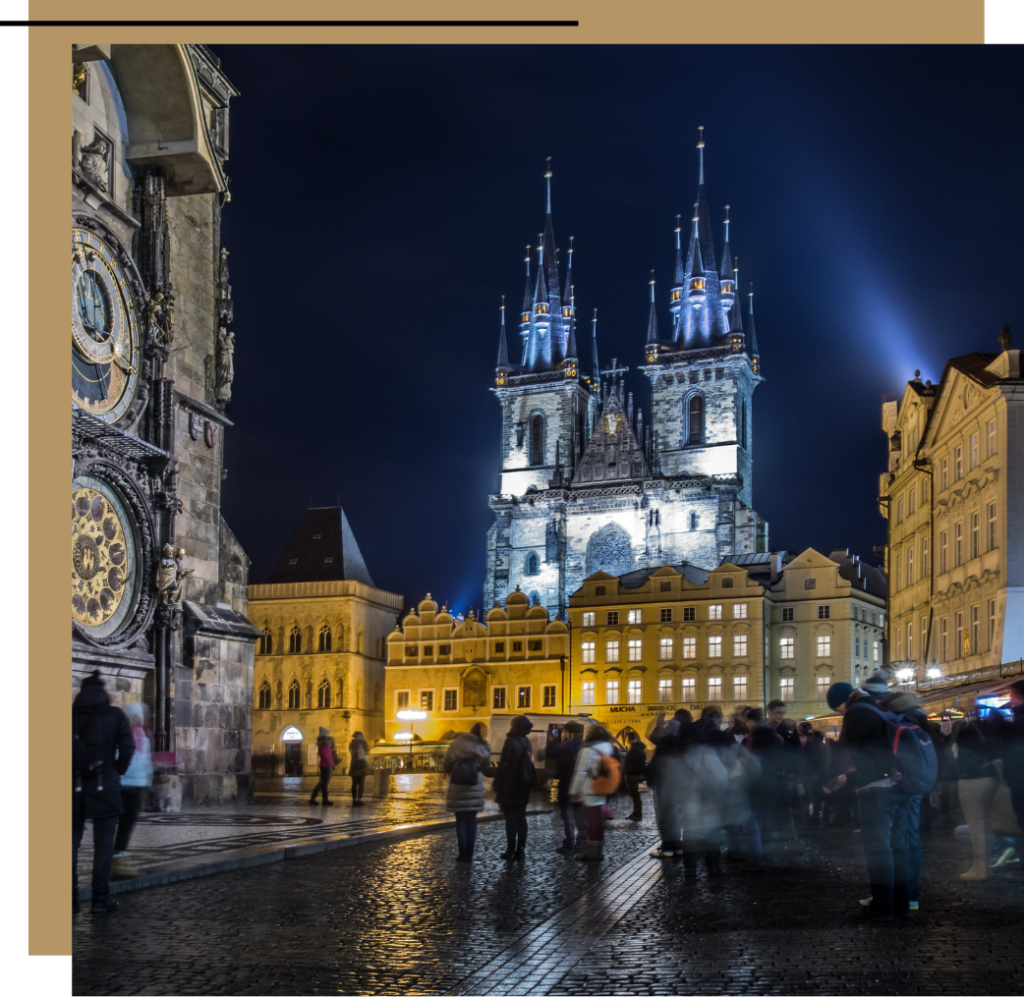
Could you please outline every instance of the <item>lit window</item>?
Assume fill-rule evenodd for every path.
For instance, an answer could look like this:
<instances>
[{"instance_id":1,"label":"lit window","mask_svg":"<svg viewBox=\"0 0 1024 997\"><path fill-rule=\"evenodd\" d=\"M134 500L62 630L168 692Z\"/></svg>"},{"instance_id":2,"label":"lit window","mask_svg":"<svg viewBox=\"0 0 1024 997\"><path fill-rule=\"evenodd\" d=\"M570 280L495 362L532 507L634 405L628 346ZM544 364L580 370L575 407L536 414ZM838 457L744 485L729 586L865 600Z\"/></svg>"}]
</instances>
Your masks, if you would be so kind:
<instances>
[{"instance_id":1,"label":"lit window","mask_svg":"<svg viewBox=\"0 0 1024 997\"><path fill-rule=\"evenodd\" d=\"M816 681L817 701L826 701L828 690L832 683L831 675L818 675Z\"/></svg>"},{"instance_id":2,"label":"lit window","mask_svg":"<svg viewBox=\"0 0 1024 997\"><path fill-rule=\"evenodd\" d=\"M630 704L639 704L643 702L642 691L642 680L628 680L628 695Z\"/></svg>"},{"instance_id":3,"label":"lit window","mask_svg":"<svg viewBox=\"0 0 1024 997\"><path fill-rule=\"evenodd\" d=\"M940 619L940 660L945 663L948 659L948 622L946 618Z\"/></svg>"},{"instance_id":4,"label":"lit window","mask_svg":"<svg viewBox=\"0 0 1024 997\"><path fill-rule=\"evenodd\" d=\"M976 654L980 652L980 605L975 605L970 608L970 652Z\"/></svg>"},{"instance_id":5,"label":"lit window","mask_svg":"<svg viewBox=\"0 0 1024 997\"><path fill-rule=\"evenodd\" d=\"M642 611L639 609L628 610L628 615L627 619L629 624L640 624L642 621Z\"/></svg>"},{"instance_id":6,"label":"lit window","mask_svg":"<svg viewBox=\"0 0 1024 997\"><path fill-rule=\"evenodd\" d=\"M627 645L629 661L642 661L642 639L630 639Z\"/></svg>"},{"instance_id":7,"label":"lit window","mask_svg":"<svg viewBox=\"0 0 1024 997\"><path fill-rule=\"evenodd\" d=\"M685 659L695 659L697 655L696 644L697 646L697 638L692 636L682 637L682 657Z\"/></svg>"},{"instance_id":8,"label":"lit window","mask_svg":"<svg viewBox=\"0 0 1024 997\"><path fill-rule=\"evenodd\" d=\"M879 651L879 642L875 641L873 644L873 658L874 662L878 662L880 660Z\"/></svg>"},{"instance_id":9,"label":"lit window","mask_svg":"<svg viewBox=\"0 0 1024 997\"><path fill-rule=\"evenodd\" d=\"M404 691L398 691L396 694L396 710L406 710L409 708L410 698L410 692L406 690Z\"/></svg>"},{"instance_id":10,"label":"lit window","mask_svg":"<svg viewBox=\"0 0 1024 997\"><path fill-rule=\"evenodd\" d=\"M795 679L791 676L780 678L780 699L786 702L792 702L795 698Z\"/></svg>"},{"instance_id":11,"label":"lit window","mask_svg":"<svg viewBox=\"0 0 1024 997\"><path fill-rule=\"evenodd\" d=\"M780 657L783 659L791 659L795 657L795 637L782 637L780 640Z\"/></svg>"},{"instance_id":12,"label":"lit window","mask_svg":"<svg viewBox=\"0 0 1024 997\"><path fill-rule=\"evenodd\" d=\"M619 640L615 639L606 641L606 662L609 663L618 662L620 659L620 644Z\"/></svg>"},{"instance_id":13,"label":"lit window","mask_svg":"<svg viewBox=\"0 0 1024 997\"><path fill-rule=\"evenodd\" d=\"M687 606L683 608L683 622L696 622L696 606Z\"/></svg>"},{"instance_id":14,"label":"lit window","mask_svg":"<svg viewBox=\"0 0 1024 997\"><path fill-rule=\"evenodd\" d=\"M722 635L710 635L708 638L708 658L718 658L722 656Z\"/></svg>"},{"instance_id":15,"label":"lit window","mask_svg":"<svg viewBox=\"0 0 1024 997\"><path fill-rule=\"evenodd\" d=\"M664 607L660 609L660 622L664 623L668 623L672 622L673 616L673 612L671 607Z\"/></svg>"},{"instance_id":16,"label":"lit window","mask_svg":"<svg viewBox=\"0 0 1024 997\"><path fill-rule=\"evenodd\" d=\"M658 690L659 703L667 703L672 702L673 689L672 687L673 683L671 678L659 679Z\"/></svg>"},{"instance_id":17,"label":"lit window","mask_svg":"<svg viewBox=\"0 0 1024 997\"><path fill-rule=\"evenodd\" d=\"M986 425L986 457L992 457L996 451L996 424L995 420L991 420Z\"/></svg>"},{"instance_id":18,"label":"lit window","mask_svg":"<svg viewBox=\"0 0 1024 997\"><path fill-rule=\"evenodd\" d=\"M596 612L584 612L582 615L582 626L587 627L591 627L596 625Z\"/></svg>"},{"instance_id":19,"label":"lit window","mask_svg":"<svg viewBox=\"0 0 1024 997\"><path fill-rule=\"evenodd\" d=\"M783 622L792 622L794 619L794 608L790 607L784 607L782 610L781 618Z\"/></svg>"},{"instance_id":20,"label":"lit window","mask_svg":"<svg viewBox=\"0 0 1024 997\"><path fill-rule=\"evenodd\" d=\"M996 616L996 600L989 600L987 605L988 613L988 647L991 651L995 638Z\"/></svg>"},{"instance_id":21,"label":"lit window","mask_svg":"<svg viewBox=\"0 0 1024 997\"><path fill-rule=\"evenodd\" d=\"M497 711L502 711L506 709L506 689L503 687L495 687L493 690L493 695L492 699L493 705L493 709Z\"/></svg>"},{"instance_id":22,"label":"lit window","mask_svg":"<svg viewBox=\"0 0 1024 997\"><path fill-rule=\"evenodd\" d=\"M582 652L582 659L583 663L594 663L595 659L595 653L596 643L592 641L584 641L581 646Z\"/></svg>"},{"instance_id":23,"label":"lit window","mask_svg":"<svg viewBox=\"0 0 1024 997\"><path fill-rule=\"evenodd\" d=\"M742 604L733 604L733 619L746 619L748 616L748 605L744 603Z\"/></svg>"},{"instance_id":24,"label":"lit window","mask_svg":"<svg viewBox=\"0 0 1024 997\"><path fill-rule=\"evenodd\" d=\"M606 683L606 704L615 705L619 702L619 680L608 680Z\"/></svg>"},{"instance_id":25,"label":"lit window","mask_svg":"<svg viewBox=\"0 0 1024 997\"><path fill-rule=\"evenodd\" d=\"M708 606L708 620L722 620L722 604L713 604Z\"/></svg>"},{"instance_id":26,"label":"lit window","mask_svg":"<svg viewBox=\"0 0 1024 997\"><path fill-rule=\"evenodd\" d=\"M582 684L582 705L594 705L595 699L595 681L584 681Z\"/></svg>"},{"instance_id":27,"label":"lit window","mask_svg":"<svg viewBox=\"0 0 1024 997\"><path fill-rule=\"evenodd\" d=\"M818 611L818 620L825 620L830 619L830 605L820 605L817 607Z\"/></svg>"},{"instance_id":28,"label":"lit window","mask_svg":"<svg viewBox=\"0 0 1024 997\"><path fill-rule=\"evenodd\" d=\"M972 470L978 467L980 462L979 443L979 434L972 434L969 439L969 466Z\"/></svg>"},{"instance_id":29,"label":"lit window","mask_svg":"<svg viewBox=\"0 0 1024 997\"><path fill-rule=\"evenodd\" d=\"M429 712L433 710L434 695L433 690L425 690L420 692L420 710Z\"/></svg>"},{"instance_id":30,"label":"lit window","mask_svg":"<svg viewBox=\"0 0 1024 997\"><path fill-rule=\"evenodd\" d=\"M722 676L709 676L708 681L708 700L711 702L720 702L722 699Z\"/></svg>"},{"instance_id":31,"label":"lit window","mask_svg":"<svg viewBox=\"0 0 1024 997\"><path fill-rule=\"evenodd\" d=\"M733 657L746 657L748 653L748 638L746 634L737 634L733 636Z\"/></svg>"},{"instance_id":32,"label":"lit window","mask_svg":"<svg viewBox=\"0 0 1024 997\"><path fill-rule=\"evenodd\" d=\"M669 637L664 637L659 639L659 660L672 660L673 656L673 638Z\"/></svg>"},{"instance_id":33,"label":"lit window","mask_svg":"<svg viewBox=\"0 0 1024 997\"><path fill-rule=\"evenodd\" d=\"M996 503L989 503L987 506L987 544L989 550L995 549L997 542L997 530Z\"/></svg>"},{"instance_id":34,"label":"lit window","mask_svg":"<svg viewBox=\"0 0 1024 997\"><path fill-rule=\"evenodd\" d=\"M544 708L554 708L556 705L556 685L544 685L542 688L542 704Z\"/></svg>"},{"instance_id":35,"label":"lit window","mask_svg":"<svg viewBox=\"0 0 1024 997\"><path fill-rule=\"evenodd\" d=\"M831 637L828 635L819 635L817 638L817 657L831 657Z\"/></svg>"},{"instance_id":36,"label":"lit window","mask_svg":"<svg viewBox=\"0 0 1024 997\"><path fill-rule=\"evenodd\" d=\"M734 701L741 702L747 699L748 691L748 683L746 674L733 677L733 697Z\"/></svg>"},{"instance_id":37,"label":"lit window","mask_svg":"<svg viewBox=\"0 0 1024 997\"><path fill-rule=\"evenodd\" d=\"M956 643L954 649L955 657L959 658L969 652L965 646L966 633L964 627L964 618L962 612L957 612L954 617L955 623L955 637Z\"/></svg>"},{"instance_id":38,"label":"lit window","mask_svg":"<svg viewBox=\"0 0 1024 997\"><path fill-rule=\"evenodd\" d=\"M517 689L517 709L523 710L531 707L531 686L519 686Z\"/></svg>"},{"instance_id":39,"label":"lit window","mask_svg":"<svg viewBox=\"0 0 1024 997\"><path fill-rule=\"evenodd\" d=\"M929 542L927 538L922 538L921 543L921 578L926 577L929 573Z\"/></svg>"},{"instance_id":40,"label":"lit window","mask_svg":"<svg viewBox=\"0 0 1024 997\"><path fill-rule=\"evenodd\" d=\"M443 694L444 696L444 711L454 711L457 709L458 691L455 689L445 689Z\"/></svg>"},{"instance_id":41,"label":"lit window","mask_svg":"<svg viewBox=\"0 0 1024 997\"><path fill-rule=\"evenodd\" d=\"M686 702L692 702L695 700L696 678L682 678L682 694L681 701Z\"/></svg>"}]
</instances>

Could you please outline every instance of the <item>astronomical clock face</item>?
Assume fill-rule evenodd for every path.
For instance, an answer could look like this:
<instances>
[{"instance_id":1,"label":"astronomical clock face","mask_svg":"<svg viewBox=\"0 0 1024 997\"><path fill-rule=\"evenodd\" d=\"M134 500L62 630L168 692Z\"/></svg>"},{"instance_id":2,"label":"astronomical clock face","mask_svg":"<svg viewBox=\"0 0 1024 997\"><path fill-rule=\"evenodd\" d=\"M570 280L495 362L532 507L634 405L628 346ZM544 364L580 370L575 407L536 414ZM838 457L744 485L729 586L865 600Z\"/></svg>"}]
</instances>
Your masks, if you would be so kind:
<instances>
[{"instance_id":1,"label":"astronomical clock face","mask_svg":"<svg viewBox=\"0 0 1024 997\"><path fill-rule=\"evenodd\" d=\"M114 423L125 414L139 385L139 321L126 277L110 245L93 233L75 227L72 232L72 404L108 422Z\"/></svg>"},{"instance_id":2,"label":"astronomical clock face","mask_svg":"<svg viewBox=\"0 0 1024 997\"><path fill-rule=\"evenodd\" d=\"M71 547L72 561L72 618L98 635L105 636L118 628L130 610L135 586L134 574L135 555L133 534L123 507L110 488L97 479L83 476L73 482Z\"/></svg>"}]
</instances>

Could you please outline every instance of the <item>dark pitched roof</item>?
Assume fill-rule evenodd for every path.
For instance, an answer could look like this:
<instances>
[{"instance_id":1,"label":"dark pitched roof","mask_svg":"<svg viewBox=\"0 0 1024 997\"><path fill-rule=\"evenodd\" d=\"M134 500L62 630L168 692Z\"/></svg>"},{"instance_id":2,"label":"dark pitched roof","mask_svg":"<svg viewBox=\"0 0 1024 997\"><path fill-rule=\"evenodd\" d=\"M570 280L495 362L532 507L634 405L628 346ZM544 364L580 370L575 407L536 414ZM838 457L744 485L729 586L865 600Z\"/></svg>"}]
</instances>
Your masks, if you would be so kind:
<instances>
[{"instance_id":1,"label":"dark pitched roof","mask_svg":"<svg viewBox=\"0 0 1024 997\"><path fill-rule=\"evenodd\" d=\"M621 588L626 589L636 589L646 583L650 576L666 565L660 565L637 570L617 577ZM685 577L691 584L700 585L706 583L708 575L707 571L689 563L684 562L676 565L667 565Z\"/></svg>"},{"instance_id":2,"label":"dark pitched roof","mask_svg":"<svg viewBox=\"0 0 1024 997\"><path fill-rule=\"evenodd\" d=\"M885 599L887 592L887 582L884 572L879 568L867 564L857 558L851 557L847 549L837 549L828 554L829 558L839 564L839 576L851 583L855 589L860 589L876 596Z\"/></svg>"},{"instance_id":3,"label":"dark pitched roof","mask_svg":"<svg viewBox=\"0 0 1024 997\"><path fill-rule=\"evenodd\" d=\"M953 367L987 387L999 381L999 377L985 368L997 358L998 354L991 354L974 352L963 356L953 358L948 361L948 366Z\"/></svg>"},{"instance_id":4,"label":"dark pitched roof","mask_svg":"<svg viewBox=\"0 0 1024 997\"><path fill-rule=\"evenodd\" d=\"M307 509L277 564L266 580L266 584L278 584L300 582L352 580L374 585L346 516L340 506Z\"/></svg>"}]
</instances>

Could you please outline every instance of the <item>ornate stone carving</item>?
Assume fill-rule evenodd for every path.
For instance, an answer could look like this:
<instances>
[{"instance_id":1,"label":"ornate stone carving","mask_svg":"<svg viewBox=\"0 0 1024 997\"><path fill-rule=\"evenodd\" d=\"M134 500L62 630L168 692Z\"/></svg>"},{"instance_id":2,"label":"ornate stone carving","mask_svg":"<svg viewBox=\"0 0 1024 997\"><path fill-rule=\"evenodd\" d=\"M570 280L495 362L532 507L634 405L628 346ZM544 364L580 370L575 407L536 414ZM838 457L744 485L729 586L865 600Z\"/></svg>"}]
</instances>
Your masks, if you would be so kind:
<instances>
[{"instance_id":1,"label":"ornate stone carving","mask_svg":"<svg viewBox=\"0 0 1024 997\"><path fill-rule=\"evenodd\" d=\"M165 544L162 550L162 554L155 571L155 586L161 603L181 603L186 579L195 569L185 568L185 551L181 548L175 549L169 544Z\"/></svg>"},{"instance_id":2,"label":"ornate stone carving","mask_svg":"<svg viewBox=\"0 0 1024 997\"><path fill-rule=\"evenodd\" d=\"M80 167L83 174L100 190L106 192L108 188L110 159L113 147L109 141L97 132L94 137L93 142L86 146L81 147Z\"/></svg>"},{"instance_id":3,"label":"ornate stone carving","mask_svg":"<svg viewBox=\"0 0 1024 997\"><path fill-rule=\"evenodd\" d=\"M170 346L174 339L174 300L172 296L166 296L158 290L149 301L147 305L147 321L148 341L158 346Z\"/></svg>"},{"instance_id":4,"label":"ornate stone carving","mask_svg":"<svg viewBox=\"0 0 1024 997\"><path fill-rule=\"evenodd\" d=\"M222 327L218 331L216 361L216 376L215 399L219 406L223 407L231 400L231 388L234 376L233 360L234 344L234 333Z\"/></svg>"},{"instance_id":5,"label":"ornate stone carving","mask_svg":"<svg viewBox=\"0 0 1024 997\"><path fill-rule=\"evenodd\" d=\"M593 534L588 541L586 559L588 575L600 571L617 576L634 570L635 562L630 537L621 526L613 523L607 525Z\"/></svg>"}]
</instances>

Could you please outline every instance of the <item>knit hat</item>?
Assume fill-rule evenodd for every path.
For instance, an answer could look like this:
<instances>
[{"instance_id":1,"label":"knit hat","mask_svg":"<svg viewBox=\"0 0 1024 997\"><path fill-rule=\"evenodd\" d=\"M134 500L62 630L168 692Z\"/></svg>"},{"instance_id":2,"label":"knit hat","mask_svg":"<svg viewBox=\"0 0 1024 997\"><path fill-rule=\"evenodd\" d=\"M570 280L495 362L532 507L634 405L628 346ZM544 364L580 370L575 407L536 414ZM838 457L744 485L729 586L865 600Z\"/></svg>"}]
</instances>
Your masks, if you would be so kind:
<instances>
[{"instance_id":1,"label":"knit hat","mask_svg":"<svg viewBox=\"0 0 1024 997\"><path fill-rule=\"evenodd\" d=\"M883 670L877 670L867 679L861 683L862 689L868 693L877 695L886 693L888 686L888 676Z\"/></svg>"},{"instance_id":2,"label":"knit hat","mask_svg":"<svg viewBox=\"0 0 1024 997\"><path fill-rule=\"evenodd\" d=\"M846 682L836 682L829 687L826 698L830 708L837 709L846 702L853 691L853 686Z\"/></svg>"},{"instance_id":3,"label":"knit hat","mask_svg":"<svg viewBox=\"0 0 1024 997\"><path fill-rule=\"evenodd\" d=\"M90 676L82 680L81 685L83 687L96 685L102 688L104 687L104 682L100 670L97 669L92 672Z\"/></svg>"},{"instance_id":4,"label":"knit hat","mask_svg":"<svg viewBox=\"0 0 1024 997\"><path fill-rule=\"evenodd\" d=\"M533 724L527 716L521 715L514 716L510 723L510 732L519 736L526 736L533 728Z\"/></svg>"}]
</instances>

